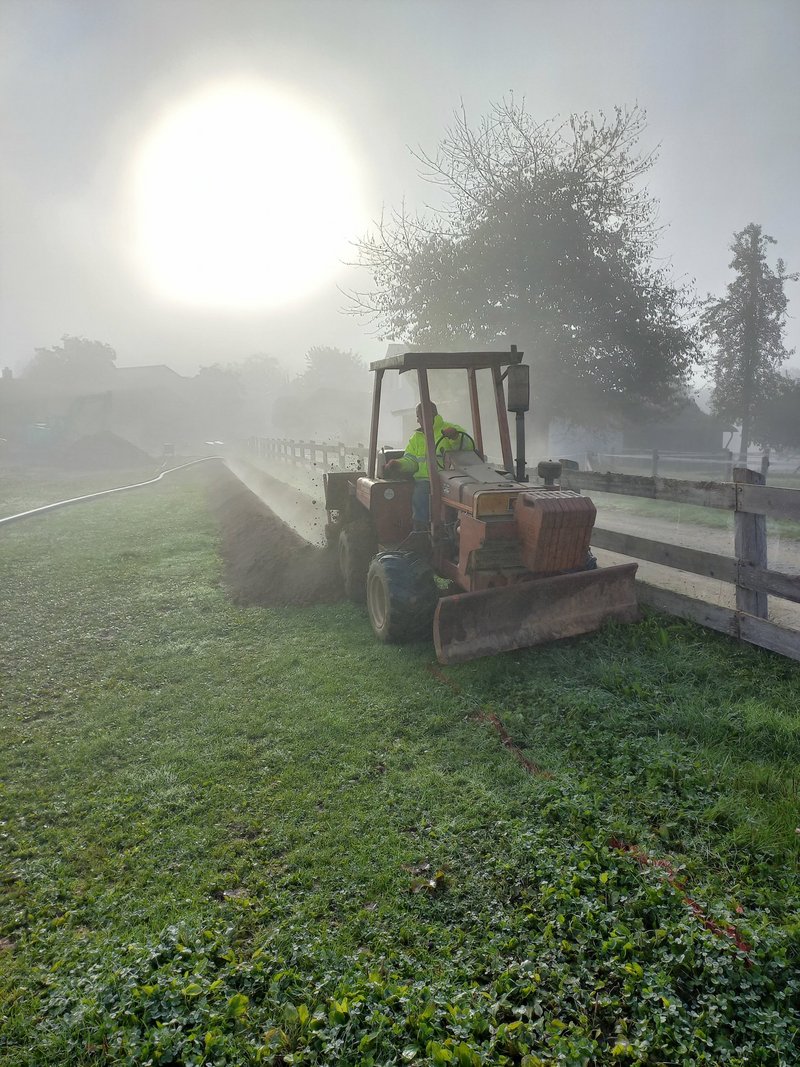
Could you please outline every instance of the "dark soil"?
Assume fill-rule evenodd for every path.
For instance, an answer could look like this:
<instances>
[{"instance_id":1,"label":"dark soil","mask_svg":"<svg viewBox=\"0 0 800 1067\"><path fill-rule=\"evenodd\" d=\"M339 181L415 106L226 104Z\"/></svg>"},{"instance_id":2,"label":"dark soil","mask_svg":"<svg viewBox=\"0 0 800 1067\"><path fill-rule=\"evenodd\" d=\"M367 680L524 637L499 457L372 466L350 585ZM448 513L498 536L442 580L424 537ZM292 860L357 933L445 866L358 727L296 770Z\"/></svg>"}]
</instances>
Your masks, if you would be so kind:
<instances>
[{"instance_id":1,"label":"dark soil","mask_svg":"<svg viewBox=\"0 0 800 1067\"><path fill-rule=\"evenodd\" d=\"M63 449L58 460L59 466L73 469L130 469L154 463L151 457L131 442L109 431L102 431L76 440Z\"/></svg>"},{"instance_id":2,"label":"dark soil","mask_svg":"<svg viewBox=\"0 0 800 1067\"><path fill-rule=\"evenodd\" d=\"M303 605L341 600L343 596L335 552L309 544L279 518L225 467L210 473L209 495L212 509L220 524L222 538L221 551L224 563L224 580L226 588L237 603L249 605Z\"/></svg>"}]
</instances>

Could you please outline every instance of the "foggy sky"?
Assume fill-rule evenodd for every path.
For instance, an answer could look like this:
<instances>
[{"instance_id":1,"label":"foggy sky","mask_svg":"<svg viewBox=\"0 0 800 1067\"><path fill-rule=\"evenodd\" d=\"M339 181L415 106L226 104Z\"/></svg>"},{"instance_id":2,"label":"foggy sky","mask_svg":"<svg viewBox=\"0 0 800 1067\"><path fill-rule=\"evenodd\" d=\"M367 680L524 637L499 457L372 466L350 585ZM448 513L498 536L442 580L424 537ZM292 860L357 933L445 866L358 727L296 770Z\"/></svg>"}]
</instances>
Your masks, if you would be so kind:
<instances>
[{"instance_id":1,"label":"foggy sky","mask_svg":"<svg viewBox=\"0 0 800 1067\"><path fill-rule=\"evenodd\" d=\"M363 165L368 214L377 218L383 205L423 206L434 194L417 176L408 145L432 149L461 99L474 119L511 91L539 118L637 103L649 112L645 149L660 146L660 157L648 181L667 227L659 249L679 279L696 279L699 295L724 289L733 233L754 220L775 238L789 269L800 269L800 140L797 121L800 96L800 4L795 0L491 0L237 0L0 0L0 98L3 149L0 161L0 363L20 370L36 347L53 345L66 332L113 344L122 364L166 362L186 374L200 365L268 351L296 368L311 345L333 344L376 359L385 349L360 322L339 313L344 301L336 287L359 282L347 267L314 297L276 312L238 315L181 309L153 297L132 270L121 246L120 205L134 147L171 102L220 78L257 74L319 102L335 120ZM800 284L790 287L791 344L800 342Z\"/></svg>"}]
</instances>

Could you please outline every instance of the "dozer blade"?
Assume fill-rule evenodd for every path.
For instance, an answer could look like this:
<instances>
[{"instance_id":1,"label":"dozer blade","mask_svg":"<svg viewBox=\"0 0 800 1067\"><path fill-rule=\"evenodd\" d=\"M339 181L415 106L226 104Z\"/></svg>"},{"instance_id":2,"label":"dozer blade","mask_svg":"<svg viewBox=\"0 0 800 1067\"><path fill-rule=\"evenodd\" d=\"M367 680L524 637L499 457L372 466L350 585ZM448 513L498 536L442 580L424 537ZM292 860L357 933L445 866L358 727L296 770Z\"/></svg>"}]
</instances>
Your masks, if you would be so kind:
<instances>
[{"instance_id":1,"label":"dozer blade","mask_svg":"<svg viewBox=\"0 0 800 1067\"><path fill-rule=\"evenodd\" d=\"M634 583L637 564L632 563L532 580L515 585L443 597L439 602L434 619L434 640L438 662L445 664L453 664L500 652L529 647L594 631L608 621L634 622L640 619Z\"/></svg>"}]
</instances>

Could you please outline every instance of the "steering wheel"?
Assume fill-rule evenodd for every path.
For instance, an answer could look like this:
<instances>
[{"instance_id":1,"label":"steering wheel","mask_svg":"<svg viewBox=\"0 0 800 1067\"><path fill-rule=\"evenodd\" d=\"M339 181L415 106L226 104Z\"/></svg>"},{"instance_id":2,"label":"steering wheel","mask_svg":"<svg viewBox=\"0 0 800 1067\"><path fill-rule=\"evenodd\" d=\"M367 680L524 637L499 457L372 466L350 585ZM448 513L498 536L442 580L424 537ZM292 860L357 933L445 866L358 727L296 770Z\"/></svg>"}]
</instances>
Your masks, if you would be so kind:
<instances>
[{"instance_id":1,"label":"steering wheel","mask_svg":"<svg viewBox=\"0 0 800 1067\"><path fill-rule=\"evenodd\" d=\"M464 437L471 443L472 449L478 456L482 460L486 459L478 451L473 437L466 431L461 430L459 433L459 450L463 450ZM443 453L441 460L439 457L439 445L446 440L452 439L442 434L436 441L434 450L437 455L437 468L444 470L444 462Z\"/></svg>"}]
</instances>

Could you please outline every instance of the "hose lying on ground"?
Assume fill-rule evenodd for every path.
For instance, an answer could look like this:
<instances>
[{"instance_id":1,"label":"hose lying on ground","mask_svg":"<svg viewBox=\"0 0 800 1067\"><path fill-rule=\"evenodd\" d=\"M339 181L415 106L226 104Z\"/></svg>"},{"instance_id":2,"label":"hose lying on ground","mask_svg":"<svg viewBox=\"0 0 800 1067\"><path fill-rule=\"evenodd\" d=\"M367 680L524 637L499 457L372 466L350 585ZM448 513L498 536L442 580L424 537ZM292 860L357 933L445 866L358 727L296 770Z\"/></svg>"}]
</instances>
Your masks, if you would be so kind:
<instances>
[{"instance_id":1,"label":"hose lying on ground","mask_svg":"<svg viewBox=\"0 0 800 1067\"><path fill-rule=\"evenodd\" d=\"M233 599L242 604L261 605L302 605L323 602L333 602L342 598L336 554L311 544L275 515L264 501L250 490L230 469L223 457L205 457L162 471L157 477L143 482L113 488L57 502L0 519L0 526L50 512L64 507L155 484L165 476L199 464L214 461L221 463L218 477L211 478L209 488L211 505L220 525L220 550L223 561L224 585Z\"/></svg>"},{"instance_id":2,"label":"hose lying on ground","mask_svg":"<svg viewBox=\"0 0 800 1067\"><path fill-rule=\"evenodd\" d=\"M125 492L154 484L162 479L165 475L173 473L201 463L216 461L223 462L222 457L215 456L197 459L163 471L156 477L147 481L114 488L60 501L0 519L0 526L9 524L67 506L100 498L115 493Z\"/></svg>"}]
</instances>

